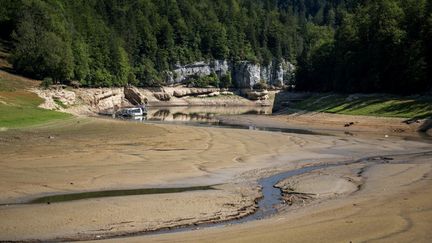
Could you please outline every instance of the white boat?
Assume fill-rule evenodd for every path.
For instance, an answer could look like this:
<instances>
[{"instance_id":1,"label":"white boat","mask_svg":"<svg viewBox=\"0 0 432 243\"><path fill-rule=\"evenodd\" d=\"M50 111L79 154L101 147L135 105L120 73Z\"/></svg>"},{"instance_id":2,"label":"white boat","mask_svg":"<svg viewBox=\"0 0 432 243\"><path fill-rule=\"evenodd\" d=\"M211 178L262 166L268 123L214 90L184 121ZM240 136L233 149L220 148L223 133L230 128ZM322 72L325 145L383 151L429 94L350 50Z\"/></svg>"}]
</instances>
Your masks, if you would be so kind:
<instances>
[{"instance_id":1,"label":"white boat","mask_svg":"<svg viewBox=\"0 0 432 243\"><path fill-rule=\"evenodd\" d=\"M129 117L136 117L145 116L147 113L147 109L144 107L136 107L134 108L126 108L122 109L119 113L120 116Z\"/></svg>"}]
</instances>

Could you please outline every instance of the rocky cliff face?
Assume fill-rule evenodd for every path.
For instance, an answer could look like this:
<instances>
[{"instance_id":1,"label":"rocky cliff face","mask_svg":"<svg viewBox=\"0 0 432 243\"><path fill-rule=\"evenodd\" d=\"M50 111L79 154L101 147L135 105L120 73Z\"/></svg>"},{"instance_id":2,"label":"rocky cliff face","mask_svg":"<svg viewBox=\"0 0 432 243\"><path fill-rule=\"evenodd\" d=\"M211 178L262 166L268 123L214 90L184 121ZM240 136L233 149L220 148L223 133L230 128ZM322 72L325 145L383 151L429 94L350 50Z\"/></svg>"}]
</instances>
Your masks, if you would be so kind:
<instances>
[{"instance_id":1,"label":"rocky cliff face","mask_svg":"<svg viewBox=\"0 0 432 243\"><path fill-rule=\"evenodd\" d=\"M294 76L295 66L289 62L285 61L280 62L282 63L276 64L273 62L266 66L255 64L248 62L240 62L234 66L234 80L239 88L252 88L256 84L260 82L275 86L280 87L292 81Z\"/></svg>"},{"instance_id":2,"label":"rocky cliff face","mask_svg":"<svg viewBox=\"0 0 432 243\"><path fill-rule=\"evenodd\" d=\"M215 60L208 62L198 62L182 66L177 65L173 71L168 73L168 77L167 84L181 83L187 80L192 77L199 76L207 76L212 73L216 73L220 77L225 76L231 69L231 67L226 60Z\"/></svg>"},{"instance_id":3,"label":"rocky cliff face","mask_svg":"<svg viewBox=\"0 0 432 243\"><path fill-rule=\"evenodd\" d=\"M257 83L264 82L270 85L281 86L288 83L293 79L295 68L290 62L284 61L278 64L272 63L266 66L245 61L235 63L231 63L226 60L215 60L208 62L198 62L183 66L177 65L173 71L168 73L168 79L167 81L169 84L182 83L193 77L200 76L207 76L212 73L216 73L220 77L227 75L229 73L232 75L233 81L238 88L252 88Z\"/></svg>"}]
</instances>

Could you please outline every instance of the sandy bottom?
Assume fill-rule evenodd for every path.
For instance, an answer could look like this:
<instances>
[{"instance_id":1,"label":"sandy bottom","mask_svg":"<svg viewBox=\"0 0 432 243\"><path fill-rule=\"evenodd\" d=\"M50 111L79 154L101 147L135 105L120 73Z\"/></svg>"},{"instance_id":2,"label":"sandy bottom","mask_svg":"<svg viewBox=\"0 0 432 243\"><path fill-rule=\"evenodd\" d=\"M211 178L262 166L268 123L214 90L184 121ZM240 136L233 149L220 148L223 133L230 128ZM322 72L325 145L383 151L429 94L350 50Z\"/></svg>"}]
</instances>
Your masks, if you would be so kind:
<instances>
[{"instance_id":1,"label":"sandy bottom","mask_svg":"<svg viewBox=\"0 0 432 243\"><path fill-rule=\"evenodd\" d=\"M121 234L149 231L161 228L238 218L255 210L255 201L260 195L255 180L272 173L318 163L350 160L372 155L383 155L431 150L430 144L390 137L326 136L276 133L233 129L208 128L174 125L154 125L98 119L73 119L63 122L22 130L0 132L0 240L96 239ZM391 163L359 164L325 169L285 180L279 183L287 198L295 192L311 195L305 199L294 196L292 206L284 205L280 215L265 220L227 227L164 235L124 238L120 241L288 241L342 241L364 239L390 239L394 232L407 228L402 235L408 239L425 240L430 234L431 223L430 155L419 156L395 156ZM13 205L46 195L114 189L209 185L218 184L217 190L167 194L89 199L62 203Z\"/></svg>"},{"instance_id":2,"label":"sandy bottom","mask_svg":"<svg viewBox=\"0 0 432 243\"><path fill-rule=\"evenodd\" d=\"M335 134L353 136L359 135L368 138L384 137L386 135L396 137L419 137L417 131L425 120L418 121L407 124L407 119L399 118L360 116L333 114L318 112L293 112L279 113L274 115L260 116L249 115L235 116L221 116L222 121L227 124L240 124L260 126L286 128L298 128L319 130L328 132L332 132Z\"/></svg>"},{"instance_id":3,"label":"sandy bottom","mask_svg":"<svg viewBox=\"0 0 432 243\"><path fill-rule=\"evenodd\" d=\"M381 164L370 166L363 164L322 170L294 178L298 191L315 193L317 196L306 204L294 206L285 206L278 215L268 219L221 228L206 229L198 231L154 236L146 236L127 238L122 239L123 242L270 242L430 242L432 223L432 199L431 174L432 168L430 155L419 157L399 157L394 164ZM354 178L361 188L357 190L349 185ZM324 177L320 188L315 187L316 181ZM328 180L327 174L332 174L336 180ZM411 159L411 164L397 164L405 163L404 159ZM329 189L329 185L334 185L334 189ZM334 199L329 199L329 191ZM114 239L106 242L115 242Z\"/></svg>"}]
</instances>

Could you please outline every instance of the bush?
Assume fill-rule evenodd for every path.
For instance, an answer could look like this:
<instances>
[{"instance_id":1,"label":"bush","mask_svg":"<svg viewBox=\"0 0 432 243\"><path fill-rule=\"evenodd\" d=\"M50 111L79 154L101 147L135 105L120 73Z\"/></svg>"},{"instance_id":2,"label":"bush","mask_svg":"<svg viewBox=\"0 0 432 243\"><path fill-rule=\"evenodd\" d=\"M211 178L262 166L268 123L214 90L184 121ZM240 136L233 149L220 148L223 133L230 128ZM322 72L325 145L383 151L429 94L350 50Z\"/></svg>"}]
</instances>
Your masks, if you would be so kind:
<instances>
[{"instance_id":1,"label":"bush","mask_svg":"<svg viewBox=\"0 0 432 243\"><path fill-rule=\"evenodd\" d=\"M268 88L268 85L263 81L259 82L261 83L256 83L253 87L254 90L264 90Z\"/></svg>"},{"instance_id":2,"label":"bush","mask_svg":"<svg viewBox=\"0 0 432 243\"><path fill-rule=\"evenodd\" d=\"M201 88L209 87L207 86L219 87L220 83L220 81L216 74L214 73L211 74L207 76L201 76L203 77L197 76L192 77L186 82L189 86Z\"/></svg>"},{"instance_id":3,"label":"bush","mask_svg":"<svg viewBox=\"0 0 432 243\"><path fill-rule=\"evenodd\" d=\"M47 77L43 79L41 84L41 88L42 87L46 89L53 84L53 79L49 77Z\"/></svg>"},{"instance_id":4,"label":"bush","mask_svg":"<svg viewBox=\"0 0 432 243\"><path fill-rule=\"evenodd\" d=\"M231 88L233 86L231 74L228 73L227 75L221 77L220 82L220 87L223 88Z\"/></svg>"}]
</instances>

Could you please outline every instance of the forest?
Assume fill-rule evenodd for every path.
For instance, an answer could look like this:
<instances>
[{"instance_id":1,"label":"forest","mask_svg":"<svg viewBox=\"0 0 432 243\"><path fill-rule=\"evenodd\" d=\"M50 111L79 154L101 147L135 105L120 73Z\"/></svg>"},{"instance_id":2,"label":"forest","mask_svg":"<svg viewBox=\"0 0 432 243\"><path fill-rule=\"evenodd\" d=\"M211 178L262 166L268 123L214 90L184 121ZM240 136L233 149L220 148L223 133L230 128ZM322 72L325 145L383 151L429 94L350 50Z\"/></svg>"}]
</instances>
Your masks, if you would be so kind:
<instances>
[{"instance_id":1,"label":"forest","mask_svg":"<svg viewBox=\"0 0 432 243\"><path fill-rule=\"evenodd\" d=\"M245 61L262 64L286 60L297 65L295 85L297 90L329 92L383 92L407 94L431 91L432 85L432 0L203 0L1 0L0 11L0 38L12 46L11 61L16 72L38 79L48 78L61 82L75 80L88 87L135 85L142 86L157 86L164 85L166 72L177 65L212 59L225 59L232 62Z\"/></svg>"}]
</instances>

